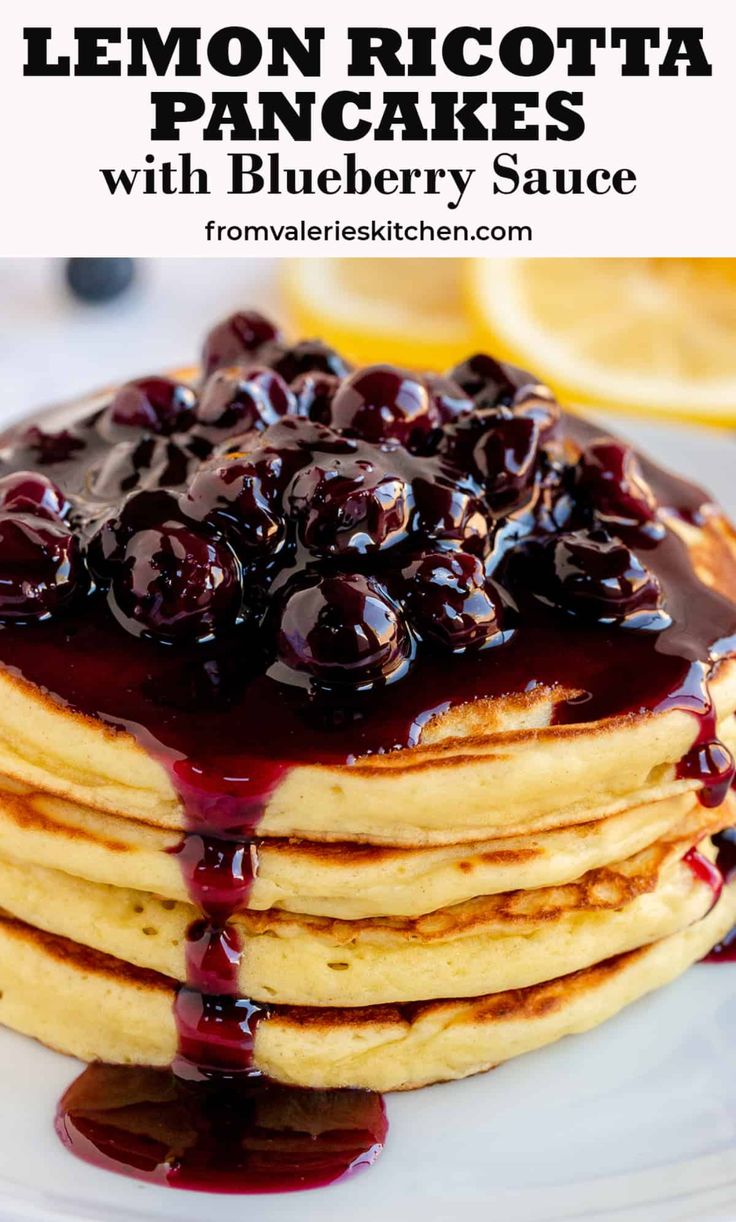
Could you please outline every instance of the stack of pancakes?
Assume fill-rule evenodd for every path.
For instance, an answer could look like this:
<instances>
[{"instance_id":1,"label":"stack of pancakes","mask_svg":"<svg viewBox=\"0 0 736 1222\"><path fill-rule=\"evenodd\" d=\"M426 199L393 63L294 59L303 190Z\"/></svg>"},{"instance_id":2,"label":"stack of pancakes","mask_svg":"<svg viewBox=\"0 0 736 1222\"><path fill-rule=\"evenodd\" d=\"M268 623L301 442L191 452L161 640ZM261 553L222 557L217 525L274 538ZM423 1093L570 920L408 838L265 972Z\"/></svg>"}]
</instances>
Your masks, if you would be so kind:
<instances>
[{"instance_id":1,"label":"stack of pancakes","mask_svg":"<svg viewBox=\"0 0 736 1222\"><path fill-rule=\"evenodd\" d=\"M700 804L697 780L677 777L675 766L698 732L694 717L677 708L574 726L555 726L553 711L564 692L538 689L481 706L467 705L432 719L419 745L344 767L296 767L272 794L251 847L254 875L246 909L232 916L242 950L238 971L240 993L265 1007L255 1032L254 1065L276 1079L305 1086L399 1089L468 1075L570 1033L590 1028L702 957L736 922L736 886L720 888L709 835L736 821L733 794L716 810ZM186 834L181 803L166 772L133 738L61 705L6 669L0 679L0 1020L58 1049L91 1060L167 1066L177 1053L174 996L187 977L187 932L199 915L188 896L179 860ZM726 660L711 685L722 740L736 744L736 660Z\"/></svg>"},{"instance_id":2,"label":"stack of pancakes","mask_svg":"<svg viewBox=\"0 0 736 1222\"><path fill-rule=\"evenodd\" d=\"M557 711L586 690L586 674L570 675L569 686L545 684L439 705L408 746L339 763L297 761L274 785L240 854L242 908L228 917L238 946L237 993L260 1008L251 1049L254 1067L278 1081L309 1087L410 1088L474 1073L602 1021L704 956L736 924L736 882L722 882L710 837L736 822L736 794L714 807L701 800L705 776L678 766L698 742L704 711L686 700L653 702L652 707L565 724ZM0 1022L81 1059L166 1067L177 1055L176 997L190 977L191 931L200 919L182 864L199 837L169 770L110 702L102 682L97 714L71 706L49 682L16 671L6 649L0 672ZM700 582L729 600L736 591L736 535L714 509L672 522ZM736 641L707 676L713 737L736 748ZM72 633L54 673L78 664Z\"/></svg>"}]
</instances>

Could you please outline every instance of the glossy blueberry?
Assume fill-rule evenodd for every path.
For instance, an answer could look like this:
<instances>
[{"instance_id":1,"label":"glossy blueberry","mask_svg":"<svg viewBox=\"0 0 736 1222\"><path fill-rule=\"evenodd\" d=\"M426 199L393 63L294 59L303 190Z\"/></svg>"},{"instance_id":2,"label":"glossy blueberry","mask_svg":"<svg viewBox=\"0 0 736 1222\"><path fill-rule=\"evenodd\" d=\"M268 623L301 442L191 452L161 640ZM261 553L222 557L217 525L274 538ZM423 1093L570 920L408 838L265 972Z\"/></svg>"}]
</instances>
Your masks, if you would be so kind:
<instances>
[{"instance_id":1,"label":"glossy blueberry","mask_svg":"<svg viewBox=\"0 0 736 1222\"><path fill-rule=\"evenodd\" d=\"M87 580L77 539L63 523L31 514L16 512L0 512L0 621L31 622L47 619L66 607L77 593L86 588Z\"/></svg>"},{"instance_id":2,"label":"glossy blueberry","mask_svg":"<svg viewBox=\"0 0 736 1222\"><path fill-rule=\"evenodd\" d=\"M400 608L377 579L367 575L342 573L333 575L304 574L286 587L276 608L276 628L277 676L289 682L341 689L364 688L398 678L405 672L413 654L413 642Z\"/></svg>"},{"instance_id":3,"label":"glossy blueberry","mask_svg":"<svg viewBox=\"0 0 736 1222\"><path fill-rule=\"evenodd\" d=\"M167 643L205 641L233 627L240 613L243 594L241 568L235 554L226 542L209 537L179 523L169 522L158 528L140 531L130 538L121 561L114 569L108 599L113 614L129 633Z\"/></svg>"},{"instance_id":4,"label":"glossy blueberry","mask_svg":"<svg viewBox=\"0 0 736 1222\"><path fill-rule=\"evenodd\" d=\"M553 437L559 425L561 418L561 410L551 391L544 385L524 384L515 392L512 403L512 407L515 415L534 418L539 426L540 440L546 443Z\"/></svg>"},{"instance_id":5,"label":"glossy blueberry","mask_svg":"<svg viewBox=\"0 0 736 1222\"><path fill-rule=\"evenodd\" d=\"M129 382L118 389L106 412L106 422L120 428L142 430L161 435L167 435L186 430L194 422L194 411L197 401L195 393L190 387L163 377L146 377Z\"/></svg>"},{"instance_id":6,"label":"glossy blueberry","mask_svg":"<svg viewBox=\"0 0 736 1222\"><path fill-rule=\"evenodd\" d=\"M478 558L463 551L442 550L421 555L403 569L402 578L406 606L410 619L422 638L455 652L487 644L501 636L501 600L498 592L486 575L483 564Z\"/></svg>"},{"instance_id":7,"label":"glossy blueberry","mask_svg":"<svg viewBox=\"0 0 736 1222\"><path fill-rule=\"evenodd\" d=\"M334 349L318 340L303 340L290 347L274 346L270 352L267 348L264 352L264 362L269 365L281 375L287 383L293 383L300 375L312 372L331 375L340 379L345 377L350 371L350 366Z\"/></svg>"},{"instance_id":8,"label":"glossy blueberry","mask_svg":"<svg viewBox=\"0 0 736 1222\"><path fill-rule=\"evenodd\" d=\"M427 432L433 425L427 388L417 377L390 366L378 365L358 370L343 381L332 400L331 411L331 422L334 427L374 443L393 437L404 444L409 443L415 434Z\"/></svg>"},{"instance_id":9,"label":"glossy blueberry","mask_svg":"<svg viewBox=\"0 0 736 1222\"><path fill-rule=\"evenodd\" d=\"M299 375L293 382L291 388L296 400L295 411L298 416L329 425L332 400L340 383L340 378L334 375L316 371L311 371Z\"/></svg>"},{"instance_id":10,"label":"glossy blueberry","mask_svg":"<svg viewBox=\"0 0 736 1222\"><path fill-rule=\"evenodd\" d=\"M459 364L450 371L449 376L479 407L491 407L511 404L515 395L520 388L537 382L533 375L510 364L498 361L485 353L477 353Z\"/></svg>"},{"instance_id":11,"label":"glossy blueberry","mask_svg":"<svg viewBox=\"0 0 736 1222\"><path fill-rule=\"evenodd\" d=\"M222 437L244 433L254 429L264 429L295 409L294 396L280 376L271 369L254 367L244 371L235 366L218 370L208 379L196 410L196 417L199 424L215 431Z\"/></svg>"},{"instance_id":12,"label":"glossy blueberry","mask_svg":"<svg viewBox=\"0 0 736 1222\"><path fill-rule=\"evenodd\" d=\"M602 529L575 531L528 544L522 550L523 560L522 567L523 579L540 600L583 619L603 623L623 623L630 620L636 625L653 626L654 620L642 613L660 612L661 591L657 580L626 545ZM659 615L659 625L664 627L664 618Z\"/></svg>"},{"instance_id":13,"label":"glossy blueberry","mask_svg":"<svg viewBox=\"0 0 736 1222\"><path fill-rule=\"evenodd\" d=\"M413 494L408 482L381 462L382 454L365 447L355 455L332 455L303 468L296 476L288 493L288 503L292 516L296 518L299 538L312 553L319 556L343 555L347 553L365 554L390 548L406 539L411 525Z\"/></svg>"},{"instance_id":14,"label":"glossy blueberry","mask_svg":"<svg viewBox=\"0 0 736 1222\"><path fill-rule=\"evenodd\" d=\"M656 499L644 476L632 447L606 438L600 438L586 446L579 460L577 472L577 487L582 497L590 503L601 523L614 529L642 527L655 522L657 513Z\"/></svg>"},{"instance_id":15,"label":"glossy blueberry","mask_svg":"<svg viewBox=\"0 0 736 1222\"><path fill-rule=\"evenodd\" d=\"M431 373L425 375L424 380L430 399L430 411L436 423L441 425L449 423L473 410L474 403L471 397L455 382L449 377Z\"/></svg>"},{"instance_id":16,"label":"glossy blueberry","mask_svg":"<svg viewBox=\"0 0 736 1222\"><path fill-rule=\"evenodd\" d=\"M439 450L446 460L482 483L488 504L494 514L508 513L525 500L533 483L539 448L539 425L533 417L515 416L506 406L478 410L469 415L461 417L445 429Z\"/></svg>"},{"instance_id":17,"label":"glossy blueberry","mask_svg":"<svg viewBox=\"0 0 736 1222\"><path fill-rule=\"evenodd\" d=\"M255 451L251 457L233 458L220 464L204 467L196 474L182 503L185 513L196 520L205 521L225 532L243 561L259 558L270 558L280 551L286 539L286 523L281 508L279 488L282 475L280 456L270 451Z\"/></svg>"},{"instance_id":18,"label":"glossy blueberry","mask_svg":"<svg viewBox=\"0 0 736 1222\"><path fill-rule=\"evenodd\" d=\"M89 532L85 549L87 564L99 583L106 583L117 565L123 560L129 542L137 533L151 529L156 529L166 524L181 524L187 520L183 514L180 505L181 497L176 493L160 489L149 489L132 492L115 513L108 511Z\"/></svg>"},{"instance_id":19,"label":"glossy blueberry","mask_svg":"<svg viewBox=\"0 0 736 1222\"><path fill-rule=\"evenodd\" d=\"M464 478L440 459L426 460L412 482L417 512L417 529L429 538L442 541L449 540L482 555L488 545L490 528L489 517L480 496L480 490L471 480Z\"/></svg>"},{"instance_id":20,"label":"glossy blueberry","mask_svg":"<svg viewBox=\"0 0 736 1222\"><path fill-rule=\"evenodd\" d=\"M474 448L471 469L483 482L487 502L495 513L507 513L525 500L533 481L538 454L539 434L539 425L534 417L515 417L509 420L500 420L479 438Z\"/></svg>"},{"instance_id":21,"label":"glossy blueberry","mask_svg":"<svg viewBox=\"0 0 736 1222\"><path fill-rule=\"evenodd\" d=\"M62 519L68 507L67 501L58 486L47 477L37 472L29 471L17 471L0 478L0 513L25 513L55 520Z\"/></svg>"},{"instance_id":22,"label":"glossy blueberry","mask_svg":"<svg viewBox=\"0 0 736 1222\"><path fill-rule=\"evenodd\" d=\"M226 366L249 364L260 347L274 341L278 341L280 334L278 328L257 311L240 311L234 313L216 325L207 335L202 354L203 375L207 377L218 368Z\"/></svg>"}]
</instances>

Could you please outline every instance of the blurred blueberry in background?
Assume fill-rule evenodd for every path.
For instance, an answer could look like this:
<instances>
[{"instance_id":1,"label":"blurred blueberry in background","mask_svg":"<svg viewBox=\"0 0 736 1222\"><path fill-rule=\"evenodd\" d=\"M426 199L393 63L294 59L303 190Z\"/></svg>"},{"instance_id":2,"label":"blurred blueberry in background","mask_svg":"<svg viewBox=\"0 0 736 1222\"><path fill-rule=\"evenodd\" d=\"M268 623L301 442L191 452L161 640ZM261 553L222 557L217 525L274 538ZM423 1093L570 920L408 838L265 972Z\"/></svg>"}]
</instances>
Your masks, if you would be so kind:
<instances>
[{"instance_id":1,"label":"blurred blueberry in background","mask_svg":"<svg viewBox=\"0 0 736 1222\"><path fill-rule=\"evenodd\" d=\"M68 285L75 297L89 303L102 303L114 300L128 289L133 280L135 271L134 259L129 258L71 258L66 261L65 272Z\"/></svg>"}]
</instances>

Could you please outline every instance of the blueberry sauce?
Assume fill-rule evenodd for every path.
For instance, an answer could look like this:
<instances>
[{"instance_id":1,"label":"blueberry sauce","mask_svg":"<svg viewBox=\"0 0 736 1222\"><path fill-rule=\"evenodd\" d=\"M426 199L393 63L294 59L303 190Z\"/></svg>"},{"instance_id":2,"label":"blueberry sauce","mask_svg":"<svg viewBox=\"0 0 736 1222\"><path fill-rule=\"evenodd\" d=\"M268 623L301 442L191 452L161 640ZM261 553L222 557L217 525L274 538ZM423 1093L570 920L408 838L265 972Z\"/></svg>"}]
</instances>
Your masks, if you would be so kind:
<instances>
[{"instance_id":1,"label":"blueberry sauce","mask_svg":"<svg viewBox=\"0 0 736 1222\"><path fill-rule=\"evenodd\" d=\"M283 1192L325 1186L375 1162L385 1140L387 1124L381 1096L366 1092L305 1090L247 1077L234 1084L214 1080L192 1083L171 1073L152 1069L91 1064L71 1086L58 1106L57 1129L63 1142L79 1157L110 1170L171 1187L212 1192L248 1193Z\"/></svg>"},{"instance_id":2,"label":"blueberry sauce","mask_svg":"<svg viewBox=\"0 0 736 1222\"><path fill-rule=\"evenodd\" d=\"M709 808L715 808L723 803L736 775L736 765L732 754L726 746L711 734L715 729L713 714L703 717L698 740L679 764L677 774L679 778L695 778L703 784L698 794L701 804ZM709 725L709 719L713 724Z\"/></svg>"},{"instance_id":3,"label":"blueberry sauce","mask_svg":"<svg viewBox=\"0 0 736 1222\"><path fill-rule=\"evenodd\" d=\"M433 713L479 698L560 685L577 693L555 707L556 725L676 709L697 719L697 741L679 765L678 776L699 781L703 804L717 806L733 779L734 761L718 739L708 683L720 660L736 650L736 605L698 580L676 524L702 525L709 511L705 494L638 457L633 450L561 410L531 374L478 354L441 379L380 366L353 372L333 350L311 340L289 348L266 318L245 311L216 326L204 345L205 384L197 389L168 378L143 378L119 388L109 400L13 430L0 439L0 578L0 666L47 692L52 700L130 734L166 769L182 804L184 832L174 851L198 916L187 933L187 980L175 996L178 1054L170 1072L92 1065L66 1093L56 1122L62 1138L83 1158L172 1186L270 1192L330 1182L377 1157L387 1130L381 1099L360 1091L296 1091L259 1078L253 1056L258 1026L269 1010L238 995L242 948L230 917L246 907L258 867L259 821L271 796L294 767L313 764L349 767L360 757L415 746ZM693 850L686 859L698 878L720 888L719 871Z\"/></svg>"},{"instance_id":4,"label":"blueberry sauce","mask_svg":"<svg viewBox=\"0 0 736 1222\"><path fill-rule=\"evenodd\" d=\"M731 882L736 874L736 828L728 828L713 838L717 848L716 865L726 883ZM736 962L736 927L704 957L704 962Z\"/></svg>"},{"instance_id":5,"label":"blueberry sauce","mask_svg":"<svg viewBox=\"0 0 736 1222\"><path fill-rule=\"evenodd\" d=\"M716 904L722 892L725 880L723 872L716 863L711 862L708 858L693 847L686 853L683 860L697 879L710 887L713 897L711 908Z\"/></svg>"}]
</instances>

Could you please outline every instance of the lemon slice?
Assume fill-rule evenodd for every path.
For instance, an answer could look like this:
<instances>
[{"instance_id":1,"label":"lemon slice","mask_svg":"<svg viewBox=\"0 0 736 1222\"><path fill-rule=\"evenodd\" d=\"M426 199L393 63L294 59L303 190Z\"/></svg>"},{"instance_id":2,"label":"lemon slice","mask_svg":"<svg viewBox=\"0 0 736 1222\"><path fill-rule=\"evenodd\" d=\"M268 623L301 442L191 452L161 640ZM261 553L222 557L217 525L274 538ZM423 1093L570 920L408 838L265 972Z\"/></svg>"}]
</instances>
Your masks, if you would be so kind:
<instances>
[{"instance_id":1,"label":"lemon slice","mask_svg":"<svg viewBox=\"0 0 736 1222\"><path fill-rule=\"evenodd\" d=\"M516 260L477 260L467 265L466 280L469 308L483 337L483 344L492 354L534 371L565 400L622 411L685 418L714 424L736 424L736 259L520 259Z\"/></svg>"},{"instance_id":2,"label":"lemon slice","mask_svg":"<svg viewBox=\"0 0 736 1222\"><path fill-rule=\"evenodd\" d=\"M287 261L282 280L289 322L298 335L323 338L356 364L387 362L418 369L443 370L469 354L474 345L473 330L465 306L461 259L306 258Z\"/></svg>"}]
</instances>

